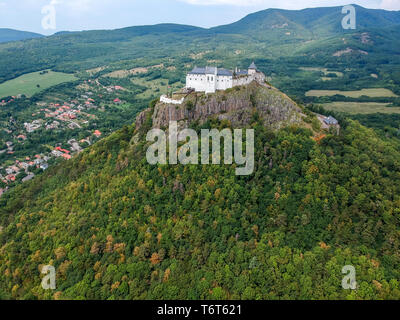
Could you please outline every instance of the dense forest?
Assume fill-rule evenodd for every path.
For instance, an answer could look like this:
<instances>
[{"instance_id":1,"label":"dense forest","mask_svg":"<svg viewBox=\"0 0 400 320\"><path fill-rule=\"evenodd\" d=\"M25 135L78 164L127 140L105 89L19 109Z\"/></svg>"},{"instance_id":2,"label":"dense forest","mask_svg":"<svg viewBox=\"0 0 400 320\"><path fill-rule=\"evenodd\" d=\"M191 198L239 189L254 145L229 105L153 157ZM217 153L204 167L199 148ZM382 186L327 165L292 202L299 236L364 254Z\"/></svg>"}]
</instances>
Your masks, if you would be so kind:
<instances>
[{"instance_id":1,"label":"dense forest","mask_svg":"<svg viewBox=\"0 0 400 320\"><path fill-rule=\"evenodd\" d=\"M340 135L329 135L318 143L312 140L312 130L297 126L289 126L275 132L262 125L255 114L248 126L255 129L256 171L249 177L237 177L233 165L173 165L151 166L145 159L147 144L143 135L151 126L151 119L138 131L134 125L125 127L86 150L73 160L54 167L33 181L17 187L0 199L1 224L0 243L0 290L2 298L33 299L392 299L399 299L399 222L397 218L400 198L399 143L382 139L373 131L352 120L343 121ZM55 265L57 272L57 290L53 292L42 290L40 268L47 264ZM341 288L342 267L353 264L357 273L357 290L345 290ZM201 126L221 128L227 125L214 119Z\"/></svg>"}]
</instances>

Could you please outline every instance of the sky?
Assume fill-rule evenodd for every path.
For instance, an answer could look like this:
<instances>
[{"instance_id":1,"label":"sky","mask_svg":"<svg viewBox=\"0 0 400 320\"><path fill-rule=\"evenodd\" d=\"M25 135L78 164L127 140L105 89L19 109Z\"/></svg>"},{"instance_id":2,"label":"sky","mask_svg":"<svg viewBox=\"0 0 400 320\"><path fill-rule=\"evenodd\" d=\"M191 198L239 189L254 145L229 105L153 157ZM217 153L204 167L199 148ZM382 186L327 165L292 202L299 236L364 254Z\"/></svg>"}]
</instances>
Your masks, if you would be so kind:
<instances>
[{"instance_id":1,"label":"sky","mask_svg":"<svg viewBox=\"0 0 400 320\"><path fill-rule=\"evenodd\" d=\"M209 27L231 23L240 19L250 13L270 8L295 9L300 9L312 7L335 6L353 3L369 8L376 8L390 10L400 10L400 0L301 0L169 0L0 0L0 28L9 28L35 32L47 35L60 31L71 31L101 29L113 29L138 25L145 25L161 23L175 23L193 25L203 27Z\"/></svg>"}]
</instances>

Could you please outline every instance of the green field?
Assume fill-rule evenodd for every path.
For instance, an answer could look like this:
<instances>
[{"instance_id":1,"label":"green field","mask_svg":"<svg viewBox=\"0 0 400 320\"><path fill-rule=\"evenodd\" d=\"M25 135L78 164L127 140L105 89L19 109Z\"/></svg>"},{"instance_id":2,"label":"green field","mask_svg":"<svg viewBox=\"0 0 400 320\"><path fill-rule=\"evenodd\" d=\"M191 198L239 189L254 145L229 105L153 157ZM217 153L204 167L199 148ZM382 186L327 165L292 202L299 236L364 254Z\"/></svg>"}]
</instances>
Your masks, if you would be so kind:
<instances>
[{"instance_id":1,"label":"green field","mask_svg":"<svg viewBox=\"0 0 400 320\"><path fill-rule=\"evenodd\" d=\"M323 105L324 109L340 112L344 112L350 114L366 114L379 113L392 114L397 113L395 114L400 114L400 107L387 107L388 103L381 103L369 102L365 103L355 102L335 102L331 103L327 103Z\"/></svg>"},{"instance_id":2,"label":"green field","mask_svg":"<svg viewBox=\"0 0 400 320\"><path fill-rule=\"evenodd\" d=\"M168 80L166 79L162 79L148 80L145 78L134 78L130 80L132 81L131 82L137 85L148 87L146 91L142 93L137 95L137 98L142 99L148 99L154 96L159 96L157 95L165 94L169 91L175 91L179 89L184 86L184 85L179 82L174 83L171 87L172 88L168 88Z\"/></svg>"},{"instance_id":3,"label":"green field","mask_svg":"<svg viewBox=\"0 0 400 320\"><path fill-rule=\"evenodd\" d=\"M343 77L343 73L341 72L336 71L332 71L327 68L309 67L300 67L299 69L303 71L317 72L321 72L325 74L324 75L332 74L336 74L337 77Z\"/></svg>"},{"instance_id":4,"label":"green field","mask_svg":"<svg viewBox=\"0 0 400 320\"><path fill-rule=\"evenodd\" d=\"M63 73L57 72L49 71L44 74L39 74L42 72L35 72L23 75L19 77L5 82L0 85L0 97L15 96L19 94L23 94L29 97L36 93L53 86L62 83L72 81L77 79L74 75L70 74Z\"/></svg>"},{"instance_id":5,"label":"green field","mask_svg":"<svg viewBox=\"0 0 400 320\"><path fill-rule=\"evenodd\" d=\"M341 95L352 98L358 98L362 96L367 96L372 98L379 97L397 97L397 95L395 94L390 90L383 88L373 88L371 89L364 89L356 91L351 91L329 90L311 90L307 92L306 91L306 96L317 97L328 96Z\"/></svg>"}]
</instances>

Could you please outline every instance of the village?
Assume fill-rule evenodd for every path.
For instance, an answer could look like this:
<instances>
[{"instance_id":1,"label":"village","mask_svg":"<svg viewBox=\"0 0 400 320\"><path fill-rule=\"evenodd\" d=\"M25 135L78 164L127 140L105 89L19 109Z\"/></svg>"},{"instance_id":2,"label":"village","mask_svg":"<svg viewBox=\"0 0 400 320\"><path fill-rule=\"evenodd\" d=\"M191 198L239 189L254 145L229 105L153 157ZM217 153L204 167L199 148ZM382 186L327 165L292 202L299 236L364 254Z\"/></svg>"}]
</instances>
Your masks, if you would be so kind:
<instances>
[{"instance_id":1,"label":"village","mask_svg":"<svg viewBox=\"0 0 400 320\"><path fill-rule=\"evenodd\" d=\"M8 128L3 128L3 130L10 138L5 144L4 148L0 148L0 156L4 154L9 157L13 156L17 148L29 141L29 136L40 130L50 133L52 131L59 132L63 130L75 130L81 132L85 128L88 135L80 139L69 139L66 141L60 141L52 145L48 145L48 152L30 154L0 163L0 197L13 186L17 183L23 183L33 179L35 175L48 169L50 165L58 159L69 160L75 155L80 153L85 147L89 146L103 136L103 132L97 129L91 130L87 130L90 123L97 120L94 110L101 110L105 108L97 105L92 97L94 93L90 91L86 91L78 97L67 102L61 103L49 102L51 103L37 102L37 111L31 114L32 120L21 125L11 116L9 122L15 127L19 127L23 129L13 131ZM0 102L0 106L5 106L9 103L16 102L22 96L13 96L8 99L4 99ZM112 86L108 87L102 87L106 92L110 93L125 89L120 86ZM117 106L122 103L121 99L115 97L111 102Z\"/></svg>"}]
</instances>

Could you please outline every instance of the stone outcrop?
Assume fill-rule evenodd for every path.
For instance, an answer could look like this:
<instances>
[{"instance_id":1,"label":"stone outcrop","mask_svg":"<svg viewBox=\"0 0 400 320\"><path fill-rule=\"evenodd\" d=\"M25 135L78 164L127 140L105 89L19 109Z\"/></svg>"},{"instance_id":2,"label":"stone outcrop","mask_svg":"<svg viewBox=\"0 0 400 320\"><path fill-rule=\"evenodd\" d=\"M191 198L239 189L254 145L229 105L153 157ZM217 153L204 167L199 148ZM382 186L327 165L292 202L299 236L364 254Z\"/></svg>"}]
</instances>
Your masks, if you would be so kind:
<instances>
[{"instance_id":1,"label":"stone outcrop","mask_svg":"<svg viewBox=\"0 0 400 320\"><path fill-rule=\"evenodd\" d=\"M216 117L221 120L229 120L234 127L239 126L244 126L250 123L255 112L257 112L265 125L274 129L278 129L289 124L302 123L302 117L301 110L296 103L275 88L274 88L254 82L248 85L217 92L213 94L191 93L185 100L182 105L177 105L162 103L160 102L155 105L152 117L153 128L167 128L170 121L177 121L181 127L186 127L190 122L197 121L201 124L208 120L211 117ZM149 115L150 109L148 109L139 114L136 123L137 128L141 127Z\"/></svg>"}]
</instances>

